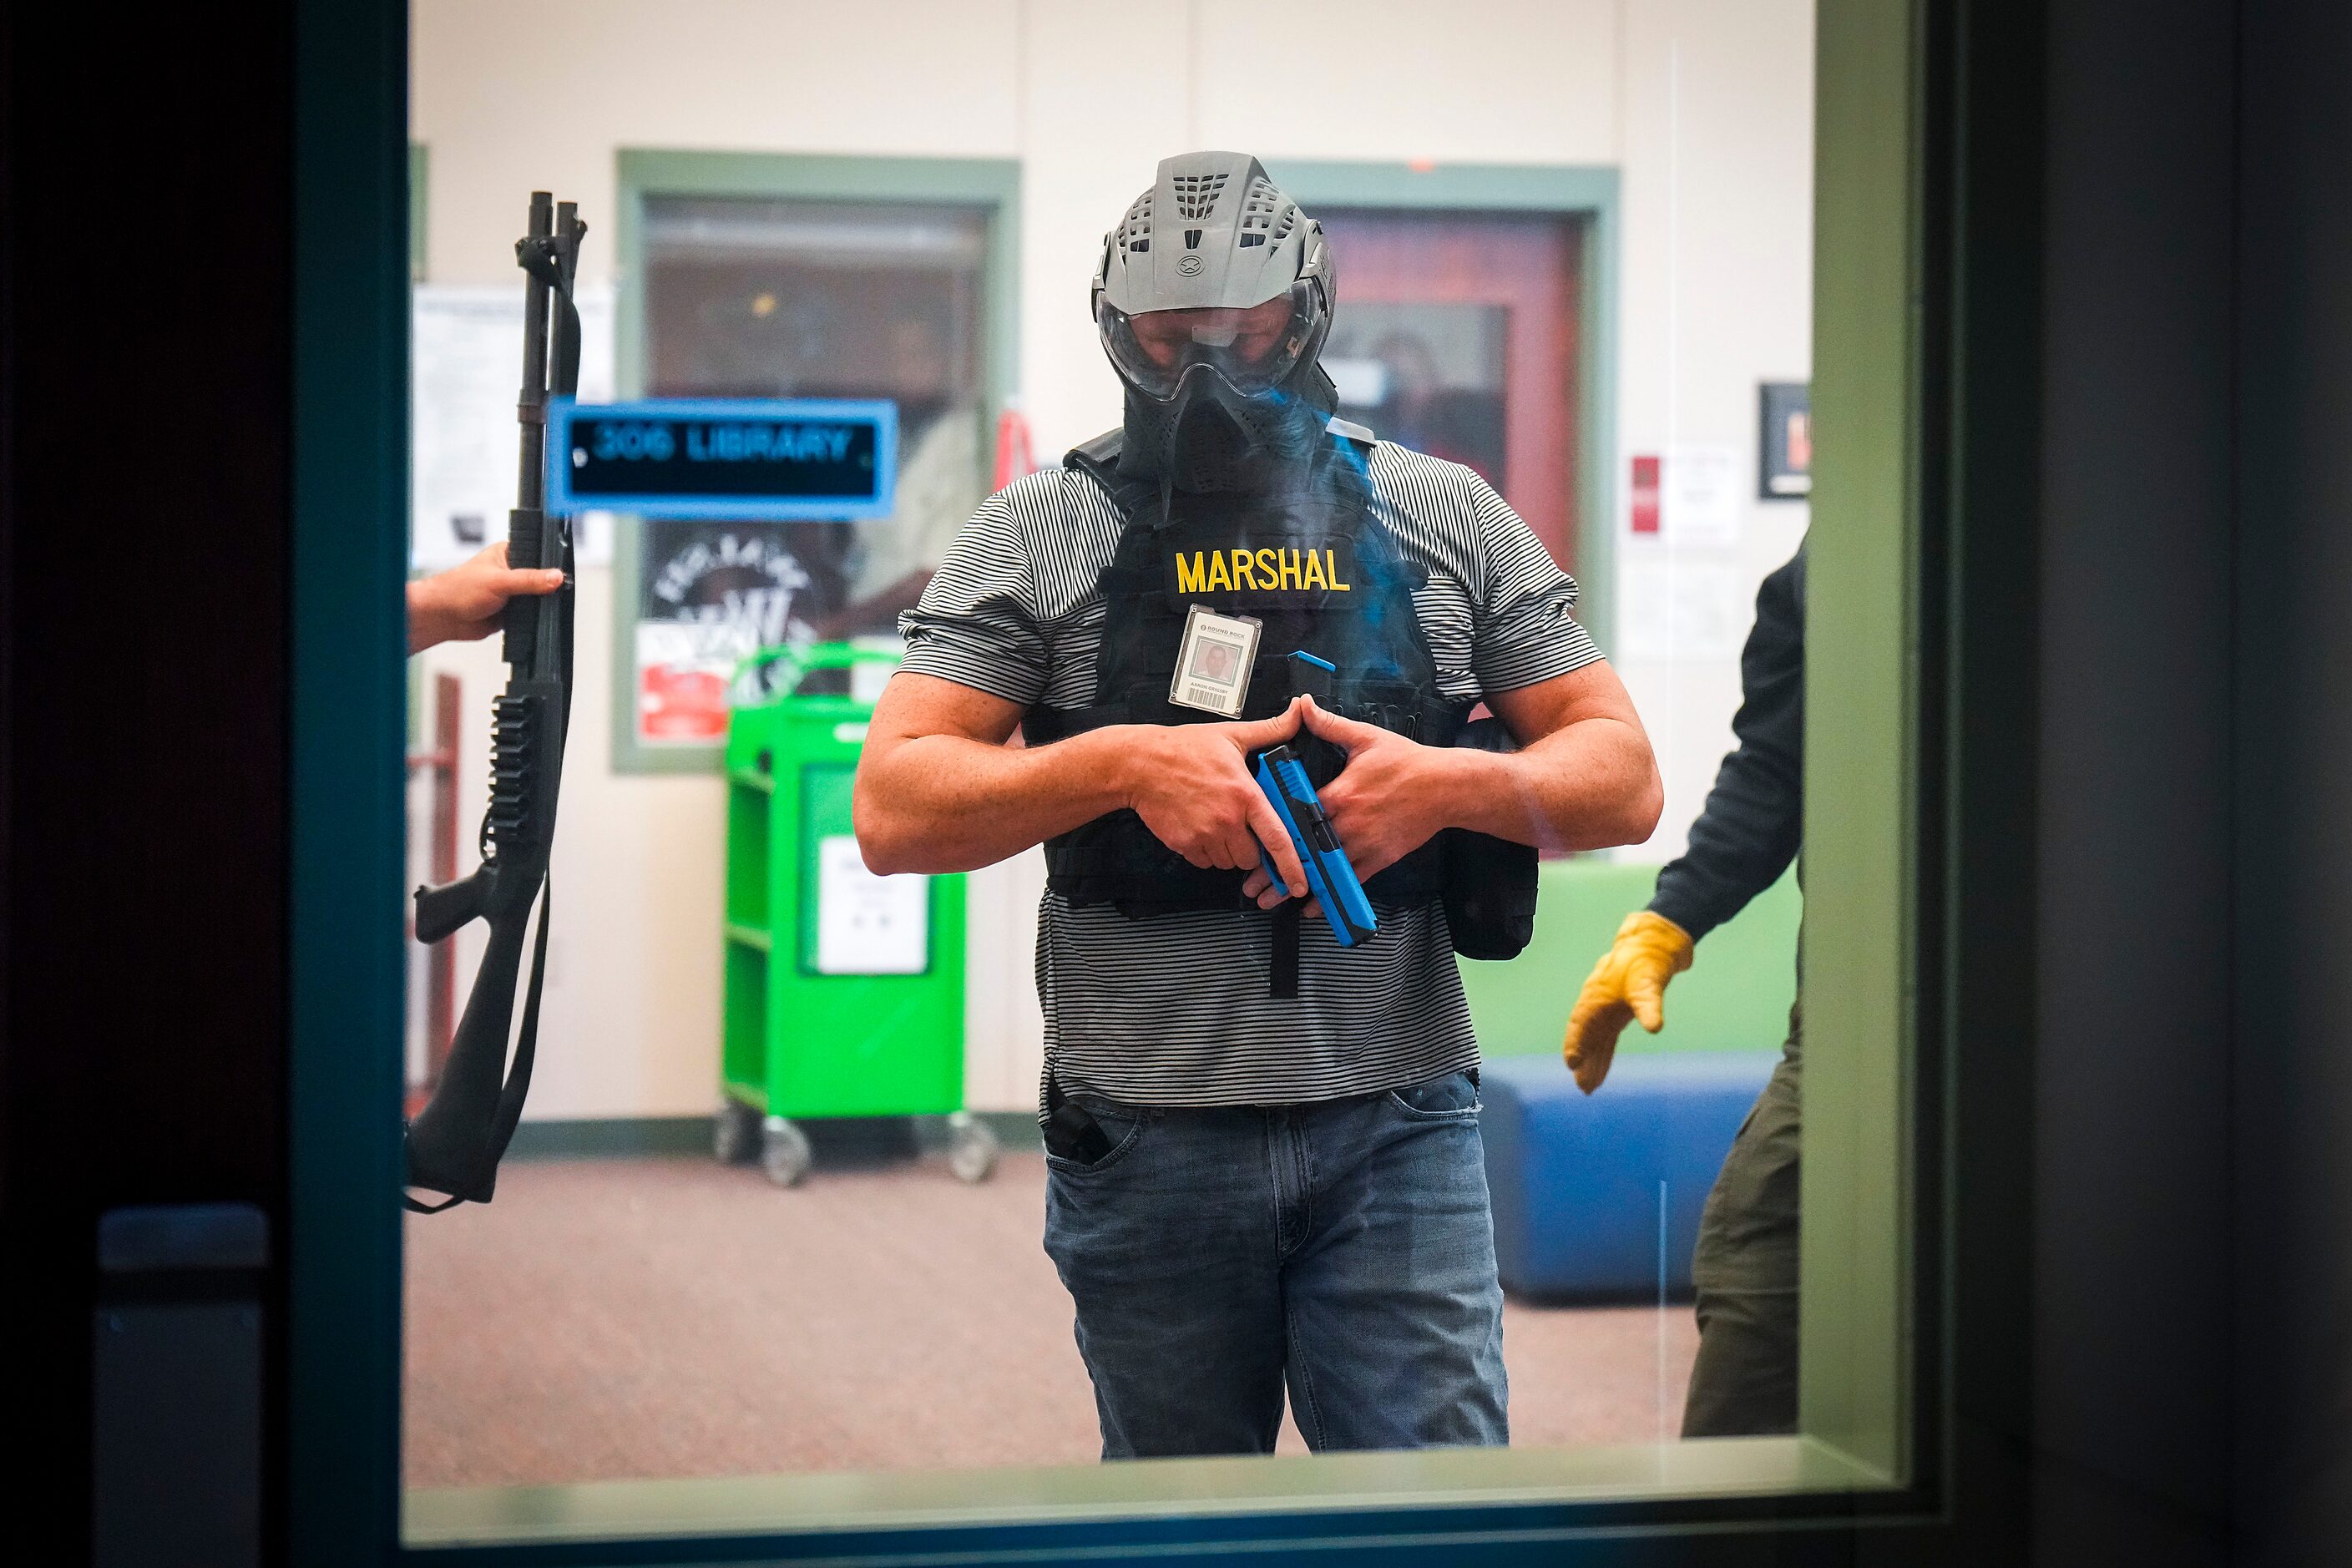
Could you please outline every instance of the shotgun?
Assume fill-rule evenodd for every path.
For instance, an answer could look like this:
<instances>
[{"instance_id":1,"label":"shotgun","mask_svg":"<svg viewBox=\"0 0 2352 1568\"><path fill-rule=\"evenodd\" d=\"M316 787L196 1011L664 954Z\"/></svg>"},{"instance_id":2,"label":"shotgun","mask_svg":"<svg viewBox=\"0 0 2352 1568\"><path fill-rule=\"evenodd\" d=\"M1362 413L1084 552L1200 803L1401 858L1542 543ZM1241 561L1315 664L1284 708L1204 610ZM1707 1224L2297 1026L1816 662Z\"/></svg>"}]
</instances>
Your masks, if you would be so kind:
<instances>
[{"instance_id":1,"label":"shotgun","mask_svg":"<svg viewBox=\"0 0 2352 1568\"><path fill-rule=\"evenodd\" d=\"M574 205L541 191L530 197L528 235L516 247L526 279L518 506L509 513L509 562L516 567L561 567L566 583L552 595L510 600L503 612L503 658L511 669L506 689L493 705L491 795L479 837L481 864L464 879L415 891L415 933L426 944L445 940L478 918L488 923L487 948L434 1093L405 1131L406 1185L443 1196L439 1203L406 1196L411 1210L433 1214L466 1201L490 1202L500 1159L519 1122L532 1070L547 952L551 899L550 858L569 716L573 641L572 539L569 519L544 511L549 397L577 393L581 327L572 290L583 225ZM526 946L530 945L530 973L518 1030L515 1005Z\"/></svg>"}]
</instances>

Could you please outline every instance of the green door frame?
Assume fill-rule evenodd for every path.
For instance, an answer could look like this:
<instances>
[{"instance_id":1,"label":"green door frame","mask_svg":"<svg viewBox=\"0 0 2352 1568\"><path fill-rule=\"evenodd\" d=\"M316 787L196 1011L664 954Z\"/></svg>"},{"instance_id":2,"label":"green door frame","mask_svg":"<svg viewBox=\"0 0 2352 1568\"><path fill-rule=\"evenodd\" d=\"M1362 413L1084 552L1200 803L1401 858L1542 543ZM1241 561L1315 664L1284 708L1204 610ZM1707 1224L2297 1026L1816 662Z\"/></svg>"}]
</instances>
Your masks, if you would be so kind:
<instances>
[{"instance_id":1,"label":"green door frame","mask_svg":"<svg viewBox=\"0 0 2352 1568\"><path fill-rule=\"evenodd\" d=\"M1021 165L1010 160L622 149L617 163L615 394L625 398L644 395L646 381L645 244L647 198L660 196L760 197L839 203L920 203L976 208L986 214L983 350L984 430L993 430L996 418L1018 387ZM723 768L723 744L646 746L636 740L635 621L641 586L641 521L620 516L614 539L613 768L622 773L717 773ZM992 447L983 440L982 462L990 462Z\"/></svg>"},{"instance_id":2,"label":"green door frame","mask_svg":"<svg viewBox=\"0 0 2352 1568\"><path fill-rule=\"evenodd\" d=\"M1912 211L1918 149L1911 125L1916 82L1882 63L1909 57L1913 20L1895 5L1823 5L1820 12L1813 382L1817 462L1808 534L1803 939L1801 943L1804 1045L1800 1426L1863 1465L1892 1478L1907 1475L1915 1370L1909 1356L1915 1210L1912 1063L1922 1047L1907 1006L1916 989L1915 844L1920 767L1916 682L1920 515L1916 439L1918 235L1887 215ZM1874 136L1832 137L1828 129L1843 122L1884 127Z\"/></svg>"},{"instance_id":3,"label":"green door frame","mask_svg":"<svg viewBox=\"0 0 2352 1568\"><path fill-rule=\"evenodd\" d=\"M429 150L424 143L408 143L407 176L409 277L412 283L424 281L426 273L429 164Z\"/></svg>"},{"instance_id":4,"label":"green door frame","mask_svg":"<svg viewBox=\"0 0 2352 1568\"><path fill-rule=\"evenodd\" d=\"M1575 543L1579 618L1607 640L1612 629L1618 334L1622 234L1619 172L1614 167L1562 165L1436 164L1276 160L1268 171L1310 215L1328 208L1549 214L1581 220L1584 248L1580 313L1578 524ZM1344 258L1340 276L1344 309Z\"/></svg>"},{"instance_id":5,"label":"green door frame","mask_svg":"<svg viewBox=\"0 0 2352 1568\"><path fill-rule=\"evenodd\" d=\"M1803 1439L1751 1439L1608 1457L1451 1452L905 1479L912 1511L829 1528L792 1527L732 1483L676 1483L691 1532L639 1536L591 1496L517 1495L500 1529L446 1532L447 1546L403 1550L398 1542L400 1045L400 585L404 578L405 19L400 5L298 0L298 61L291 1167L286 1492L291 1563L680 1563L953 1554L1012 1562L1340 1549L1395 1560L1737 1563L1808 1555L1932 1564L2016 1560L2032 1390L2023 1302L2030 1281L2032 1024L2014 1016L2032 948L2031 787L2018 783L2018 725L2032 733L2032 565L2035 210L2039 39L2033 22L1948 1L1822 0L1819 9L1817 458L1809 664L1809 1057ZM1786 1468L1768 1482L1739 1457L1770 1456Z\"/></svg>"}]
</instances>

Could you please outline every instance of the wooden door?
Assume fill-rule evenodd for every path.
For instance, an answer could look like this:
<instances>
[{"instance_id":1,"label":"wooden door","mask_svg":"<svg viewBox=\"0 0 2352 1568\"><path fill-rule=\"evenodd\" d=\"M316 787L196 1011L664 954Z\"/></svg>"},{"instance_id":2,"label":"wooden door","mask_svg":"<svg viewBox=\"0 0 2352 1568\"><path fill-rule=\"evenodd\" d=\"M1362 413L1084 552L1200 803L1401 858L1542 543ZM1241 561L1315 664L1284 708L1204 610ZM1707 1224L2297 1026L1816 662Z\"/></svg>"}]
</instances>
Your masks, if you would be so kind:
<instances>
[{"instance_id":1,"label":"wooden door","mask_svg":"<svg viewBox=\"0 0 2352 1568\"><path fill-rule=\"evenodd\" d=\"M1323 359L1341 391L1341 413L1404 445L1467 464L1481 472L1520 513L1564 568L1572 569L1579 519L1581 223L1561 215L1351 209L1318 214L1332 247L1338 286L1333 331Z\"/></svg>"}]
</instances>

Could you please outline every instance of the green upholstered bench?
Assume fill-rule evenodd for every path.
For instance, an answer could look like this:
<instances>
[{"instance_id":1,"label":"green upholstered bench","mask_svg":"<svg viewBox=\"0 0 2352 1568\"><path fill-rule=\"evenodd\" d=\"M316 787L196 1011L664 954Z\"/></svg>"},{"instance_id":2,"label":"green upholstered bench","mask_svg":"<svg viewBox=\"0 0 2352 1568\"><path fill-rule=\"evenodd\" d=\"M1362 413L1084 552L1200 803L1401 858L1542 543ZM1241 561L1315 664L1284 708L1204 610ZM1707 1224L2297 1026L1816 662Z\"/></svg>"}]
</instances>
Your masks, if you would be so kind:
<instances>
[{"instance_id":1,"label":"green upholstered bench","mask_svg":"<svg viewBox=\"0 0 2352 1568\"><path fill-rule=\"evenodd\" d=\"M1533 940L1518 958L1502 963L1463 962L1461 967L1482 1053L1492 1058L1559 1054L1566 1019L1578 991L1627 914L1648 904L1658 868L1578 858L1543 862ZM1700 942L1692 970L1675 978L1665 995L1666 1027L1655 1037L1631 1025L1621 1038L1620 1051L1775 1049L1783 1043L1795 987L1795 952L1802 898L1790 873Z\"/></svg>"}]
</instances>

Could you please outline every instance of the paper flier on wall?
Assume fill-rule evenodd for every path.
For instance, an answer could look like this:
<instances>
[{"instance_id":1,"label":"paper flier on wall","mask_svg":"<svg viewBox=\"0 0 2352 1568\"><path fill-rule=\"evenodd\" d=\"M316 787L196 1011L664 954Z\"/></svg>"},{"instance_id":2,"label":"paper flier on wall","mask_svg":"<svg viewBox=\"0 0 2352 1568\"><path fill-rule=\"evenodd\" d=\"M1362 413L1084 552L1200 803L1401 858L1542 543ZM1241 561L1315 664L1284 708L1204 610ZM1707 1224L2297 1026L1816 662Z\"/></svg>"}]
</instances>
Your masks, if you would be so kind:
<instances>
[{"instance_id":1,"label":"paper flier on wall","mask_svg":"<svg viewBox=\"0 0 2352 1568\"><path fill-rule=\"evenodd\" d=\"M1749 585L1737 566L1722 560L1689 561L1661 555L1622 562L1618 574L1617 616L1619 649L1624 658L1664 661L1736 658L1743 646L1753 617Z\"/></svg>"},{"instance_id":2,"label":"paper flier on wall","mask_svg":"<svg viewBox=\"0 0 2352 1568\"><path fill-rule=\"evenodd\" d=\"M1738 544L1746 478L1734 447L1713 444L1678 444L1666 452L1662 477L1663 540L1671 547L1732 547Z\"/></svg>"},{"instance_id":3,"label":"paper flier on wall","mask_svg":"<svg viewBox=\"0 0 2352 1568\"><path fill-rule=\"evenodd\" d=\"M523 295L520 280L510 286L416 285L412 291L411 560L416 570L444 570L506 536L508 514L517 500L519 428L515 412L521 357ZM608 285L583 286L576 294L582 320L581 398L606 400L613 392L614 291ZM600 539L592 525L583 540L608 562L611 532L607 519Z\"/></svg>"}]
</instances>

